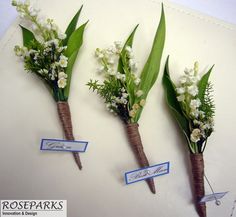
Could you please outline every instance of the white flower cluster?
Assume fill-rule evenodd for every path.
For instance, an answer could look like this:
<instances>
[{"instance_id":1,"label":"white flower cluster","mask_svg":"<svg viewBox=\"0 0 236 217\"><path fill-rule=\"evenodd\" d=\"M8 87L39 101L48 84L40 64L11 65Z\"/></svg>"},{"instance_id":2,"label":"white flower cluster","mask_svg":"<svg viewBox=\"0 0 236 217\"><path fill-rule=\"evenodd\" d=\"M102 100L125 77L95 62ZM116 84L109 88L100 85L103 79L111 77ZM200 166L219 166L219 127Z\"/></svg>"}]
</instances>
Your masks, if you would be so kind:
<instances>
[{"instance_id":1,"label":"white flower cluster","mask_svg":"<svg viewBox=\"0 0 236 217\"><path fill-rule=\"evenodd\" d=\"M129 116L132 118L134 118L139 109L144 106L146 102L145 99L141 99L139 103L135 103L132 107L132 108L129 112Z\"/></svg>"},{"instance_id":2,"label":"white flower cluster","mask_svg":"<svg viewBox=\"0 0 236 217\"><path fill-rule=\"evenodd\" d=\"M117 86L119 89L115 95L111 97L110 101L108 101L106 106L110 112L116 113L119 105L127 107L129 96L127 86L131 84L135 87L133 89L135 90L134 95L139 98L143 95L143 91L138 88L140 81L141 81L136 72L137 70L137 64L134 59L133 49L129 46L126 46L122 52L122 47L121 42L116 41L113 46L112 46L107 49L101 49L97 48L95 51L95 55L99 62L101 66L97 70L99 74L103 74L107 80L111 82L115 81L119 81L121 87ZM145 100L140 99L140 103L133 106L130 111L129 114L130 117L134 117L138 109L145 104ZM119 57L123 64L123 68L124 72L122 73L117 70L118 63Z\"/></svg>"},{"instance_id":3,"label":"white flower cluster","mask_svg":"<svg viewBox=\"0 0 236 217\"><path fill-rule=\"evenodd\" d=\"M61 32L51 18L45 20L39 17L39 10L35 9L31 6L29 1L21 2L22 1L13 0L11 5L15 6L21 17L29 21L32 25L32 29L36 36L38 41L33 43L30 48L15 46L15 52L17 56L21 57L25 64L27 70L35 73L39 75L46 80L51 82L59 88L65 88L67 83L67 76L65 72L68 63L68 59L63 53L67 47L62 45L62 40L66 38L66 34Z\"/></svg>"},{"instance_id":4,"label":"white flower cluster","mask_svg":"<svg viewBox=\"0 0 236 217\"><path fill-rule=\"evenodd\" d=\"M15 6L17 11L20 15L20 17L30 21L32 25L31 27L34 32L37 33L38 40L41 41L47 41L51 39L57 38L61 40L65 39L66 38L66 34L60 31L58 27L54 22L52 19L44 19L41 17L39 17L39 9L35 9L31 4L30 6L30 1L26 0L25 2L18 1L16 0L12 0L12 5Z\"/></svg>"},{"instance_id":5,"label":"white flower cluster","mask_svg":"<svg viewBox=\"0 0 236 217\"><path fill-rule=\"evenodd\" d=\"M67 76L65 72L65 68L67 67L68 62L68 58L61 53L67 48L64 46L59 46L59 40L57 39L52 39L54 40L46 41L47 42L41 44L39 49L31 49L29 50L25 47L15 46L14 50L15 50L16 55L22 58L25 63L28 70L40 75L44 78L49 81L56 82L58 86L58 88L65 88L67 83Z\"/></svg>"},{"instance_id":6,"label":"white flower cluster","mask_svg":"<svg viewBox=\"0 0 236 217\"><path fill-rule=\"evenodd\" d=\"M178 87L176 88L177 98L177 99L180 103L187 117L193 122L193 126L191 127L191 131L190 140L194 143L196 143L202 139L202 140L206 139L208 131L213 130L214 123L212 118L205 117L205 113L201 108L202 103L198 97L198 91L199 93L198 84L200 78L198 74L198 62L195 62L194 67L193 69L187 69L187 67L184 71L185 75L180 78Z\"/></svg>"},{"instance_id":7,"label":"white flower cluster","mask_svg":"<svg viewBox=\"0 0 236 217\"><path fill-rule=\"evenodd\" d=\"M119 103L120 104L125 105L127 105L128 101L128 95L125 89L125 88L122 87L120 91L120 95L119 97L113 96L111 98L111 102L108 102L106 105L107 109L112 113L115 113L115 115L118 108Z\"/></svg>"}]
</instances>

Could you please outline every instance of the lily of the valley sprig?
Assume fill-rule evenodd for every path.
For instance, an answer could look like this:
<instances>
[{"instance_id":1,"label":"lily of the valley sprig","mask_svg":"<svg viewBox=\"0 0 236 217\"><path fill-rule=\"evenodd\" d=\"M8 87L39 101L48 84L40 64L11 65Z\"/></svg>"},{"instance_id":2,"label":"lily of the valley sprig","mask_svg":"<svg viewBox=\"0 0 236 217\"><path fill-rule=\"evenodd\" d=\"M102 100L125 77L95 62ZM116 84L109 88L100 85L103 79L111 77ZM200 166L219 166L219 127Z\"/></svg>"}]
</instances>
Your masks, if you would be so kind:
<instances>
[{"instance_id":1,"label":"lily of the valley sprig","mask_svg":"<svg viewBox=\"0 0 236 217\"><path fill-rule=\"evenodd\" d=\"M213 66L202 76L200 76L198 63L196 61L193 68L184 70L184 75L180 77L178 83L174 84L170 77L168 64L168 60L167 58L163 80L163 84L165 89L166 99L168 105L179 125L186 139L190 153L190 158L192 166L192 171L195 194L196 209L200 217L206 217L206 208L205 203L198 203L205 194L204 187L204 163L203 154L209 137L212 133L214 129L214 123L215 105L213 101L212 94L213 89L211 84L208 80L213 67Z\"/></svg>"},{"instance_id":2,"label":"lily of the valley sprig","mask_svg":"<svg viewBox=\"0 0 236 217\"><path fill-rule=\"evenodd\" d=\"M87 22L76 29L76 27L82 7L79 10L75 15L69 24L65 32L62 32L52 19L43 19L39 14L39 10L34 8L29 1L21 2L22 1L13 0L11 5L15 6L21 17L26 22L27 28L21 26L23 37L23 46L15 46L15 54L20 57L24 63L25 70L38 76L46 85L57 103L58 112L65 134L67 140L74 140L69 106L68 101L70 89L70 85L72 76L72 70L78 53L83 41L83 34ZM82 167L80 160L79 154L73 151L73 155L80 170Z\"/></svg>"},{"instance_id":3,"label":"lily of the valley sprig","mask_svg":"<svg viewBox=\"0 0 236 217\"><path fill-rule=\"evenodd\" d=\"M134 35L138 26L136 26L124 44L120 42L115 42L114 45L106 49L96 49L95 54L99 64L98 71L104 78L102 82L90 80L88 84L89 88L96 92L104 99L107 109L112 113L120 117L126 127L127 135L135 153L140 166L143 167L150 166L144 151L138 129L138 123L149 92L156 80L158 75L165 38L165 20L164 11L162 7L161 18L157 29L152 48L146 63L140 75L138 73L137 64L134 57L134 53L132 47ZM153 179L148 179L147 182L152 192L155 193L155 188Z\"/></svg>"}]
</instances>

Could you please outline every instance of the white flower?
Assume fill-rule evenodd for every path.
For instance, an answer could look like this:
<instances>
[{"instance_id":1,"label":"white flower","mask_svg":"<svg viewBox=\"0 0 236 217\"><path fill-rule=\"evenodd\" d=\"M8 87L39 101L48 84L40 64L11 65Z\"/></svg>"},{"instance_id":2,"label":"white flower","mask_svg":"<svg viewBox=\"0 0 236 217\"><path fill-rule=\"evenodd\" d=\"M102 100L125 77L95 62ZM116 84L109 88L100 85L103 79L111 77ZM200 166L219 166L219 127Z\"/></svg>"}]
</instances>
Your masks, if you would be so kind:
<instances>
[{"instance_id":1,"label":"white flower","mask_svg":"<svg viewBox=\"0 0 236 217\"><path fill-rule=\"evenodd\" d=\"M197 108L201 105L201 101L198 99L192 99L190 103L190 108L192 109L196 109Z\"/></svg>"},{"instance_id":2,"label":"white flower","mask_svg":"<svg viewBox=\"0 0 236 217\"><path fill-rule=\"evenodd\" d=\"M177 98L178 101L181 102L185 100L185 96L183 95L179 95Z\"/></svg>"},{"instance_id":3,"label":"white flower","mask_svg":"<svg viewBox=\"0 0 236 217\"><path fill-rule=\"evenodd\" d=\"M112 58L110 58L106 61L111 65L115 64L114 63L114 59Z\"/></svg>"},{"instance_id":4,"label":"white flower","mask_svg":"<svg viewBox=\"0 0 236 217\"><path fill-rule=\"evenodd\" d=\"M35 17L33 16L37 16L37 15L39 11L39 10L36 9L31 6L28 8L30 15L30 16Z\"/></svg>"},{"instance_id":5,"label":"white flower","mask_svg":"<svg viewBox=\"0 0 236 217\"><path fill-rule=\"evenodd\" d=\"M140 82L142 80L140 78L136 78L134 81L134 82L137 86Z\"/></svg>"},{"instance_id":6,"label":"white flower","mask_svg":"<svg viewBox=\"0 0 236 217\"><path fill-rule=\"evenodd\" d=\"M189 78L189 82L193 83L197 83L200 79L199 75L195 75L197 76L190 76Z\"/></svg>"},{"instance_id":7,"label":"white flower","mask_svg":"<svg viewBox=\"0 0 236 217\"><path fill-rule=\"evenodd\" d=\"M57 82L59 88L65 88L66 84L67 84L67 80L64 78L60 78Z\"/></svg>"},{"instance_id":8,"label":"white flower","mask_svg":"<svg viewBox=\"0 0 236 217\"><path fill-rule=\"evenodd\" d=\"M194 75L194 71L191 69L185 68L184 71L185 74L188 75L193 76Z\"/></svg>"},{"instance_id":9,"label":"white flower","mask_svg":"<svg viewBox=\"0 0 236 217\"><path fill-rule=\"evenodd\" d=\"M66 38L66 34L61 32L58 33L58 38L62 40Z\"/></svg>"},{"instance_id":10,"label":"white flower","mask_svg":"<svg viewBox=\"0 0 236 217\"><path fill-rule=\"evenodd\" d=\"M58 73L58 77L59 79L63 78L67 78L67 74L62 71Z\"/></svg>"},{"instance_id":11,"label":"white flower","mask_svg":"<svg viewBox=\"0 0 236 217\"><path fill-rule=\"evenodd\" d=\"M95 55L98 59L102 59L104 56L103 52L102 54L102 49L101 51L98 47L95 51Z\"/></svg>"},{"instance_id":12,"label":"white flower","mask_svg":"<svg viewBox=\"0 0 236 217\"><path fill-rule=\"evenodd\" d=\"M125 93L124 92L126 91L124 87L122 87L121 90L121 92Z\"/></svg>"},{"instance_id":13,"label":"white flower","mask_svg":"<svg viewBox=\"0 0 236 217\"><path fill-rule=\"evenodd\" d=\"M21 49L17 44L14 49L16 55L18 56L22 56L22 50Z\"/></svg>"},{"instance_id":14,"label":"white flower","mask_svg":"<svg viewBox=\"0 0 236 217\"><path fill-rule=\"evenodd\" d=\"M201 137L201 130L197 128L195 128L192 132L190 137L191 141L195 143L199 141Z\"/></svg>"},{"instance_id":15,"label":"white flower","mask_svg":"<svg viewBox=\"0 0 236 217\"><path fill-rule=\"evenodd\" d=\"M187 90L190 95L195 96L198 94L198 87L195 85L190 85L192 86L188 86L187 89Z\"/></svg>"},{"instance_id":16,"label":"white flower","mask_svg":"<svg viewBox=\"0 0 236 217\"><path fill-rule=\"evenodd\" d=\"M196 61L194 64L194 70L195 74L198 72L199 68L199 63Z\"/></svg>"},{"instance_id":17,"label":"white flower","mask_svg":"<svg viewBox=\"0 0 236 217\"><path fill-rule=\"evenodd\" d=\"M122 104L127 104L127 102L128 102L126 98L122 97L121 96L120 101Z\"/></svg>"},{"instance_id":18,"label":"white flower","mask_svg":"<svg viewBox=\"0 0 236 217\"><path fill-rule=\"evenodd\" d=\"M133 110L136 111L140 108L139 104L135 103L132 107Z\"/></svg>"},{"instance_id":19,"label":"white flower","mask_svg":"<svg viewBox=\"0 0 236 217\"><path fill-rule=\"evenodd\" d=\"M59 65L64 68L68 67L67 66L67 62L68 58L66 56L62 55L60 55Z\"/></svg>"},{"instance_id":20,"label":"white flower","mask_svg":"<svg viewBox=\"0 0 236 217\"><path fill-rule=\"evenodd\" d=\"M134 117L135 117L136 112L134 110L130 110L132 111L129 111L129 116L133 118Z\"/></svg>"},{"instance_id":21,"label":"white flower","mask_svg":"<svg viewBox=\"0 0 236 217\"><path fill-rule=\"evenodd\" d=\"M107 71L109 75L115 76L116 74L116 72L111 68L110 67Z\"/></svg>"},{"instance_id":22,"label":"white flower","mask_svg":"<svg viewBox=\"0 0 236 217\"><path fill-rule=\"evenodd\" d=\"M185 88L183 87L178 87L180 88L176 88L176 92L179 94L184 94L185 92Z\"/></svg>"},{"instance_id":23,"label":"white flower","mask_svg":"<svg viewBox=\"0 0 236 217\"><path fill-rule=\"evenodd\" d=\"M131 71L136 71L137 69L137 63L133 60L135 59L129 59L129 64Z\"/></svg>"},{"instance_id":24,"label":"white flower","mask_svg":"<svg viewBox=\"0 0 236 217\"><path fill-rule=\"evenodd\" d=\"M97 70L98 73L100 73L104 72L104 68L105 70L104 66L100 66Z\"/></svg>"},{"instance_id":25,"label":"white flower","mask_svg":"<svg viewBox=\"0 0 236 217\"><path fill-rule=\"evenodd\" d=\"M187 77L185 76L181 76L180 80L178 81L182 84L183 84L187 82Z\"/></svg>"},{"instance_id":26,"label":"white flower","mask_svg":"<svg viewBox=\"0 0 236 217\"><path fill-rule=\"evenodd\" d=\"M190 113L193 117L198 118L199 114L199 111L196 109L192 109Z\"/></svg>"},{"instance_id":27,"label":"white flower","mask_svg":"<svg viewBox=\"0 0 236 217\"><path fill-rule=\"evenodd\" d=\"M116 73L116 78L119 79L123 78L122 77L122 74L119 72Z\"/></svg>"},{"instance_id":28,"label":"white flower","mask_svg":"<svg viewBox=\"0 0 236 217\"><path fill-rule=\"evenodd\" d=\"M118 52L122 49L122 43L119 41L115 41L114 44Z\"/></svg>"},{"instance_id":29,"label":"white flower","mask_svg":"<svg viewBox=\"0 0 236 217\"><path fill-rule=\"evenodd\" d=\"M132 52L132 48L130 46L126 46L125 49L128 53Z\"/></svg>"},{"instance_id":30,"label":"white flower","mask_svg":"<svg viewBox=\"0 0 236 217\"><path fill-rule=\"evenodd\" d=\"M128 93L123 92L122 95L123 98L127 98L128 97Z\"/></svg>"},{"instance_id":31,"label":"white flower","mask_svg":"<svg viewBox=\"0 0 236 217\"><path fill-rule=\"evenodd\" d=\"M139 90L134 94L139 97L143 95L143 91L141 90Z\"/></svg>"},{"instance_id":32,"label":"white flower","mask_svg":"<svg viewBox=\"0 0 236 217\"><path fill-rule=\"evenodd\" d=\"M51 26L52 30L57 31L58 31L58 26L54 23L52 23Z\"/></svg>"},{"instance_id":33,"label":"white flower","mask_svg":"<svg viewBox=\"0 0 236 217\"><path fill-rule=\"evenodd\" d=\"M145 99L142 99L139 104L141 104L139 105L143 107L145 105L146 101Z\"/></svg>"}]
</instances>

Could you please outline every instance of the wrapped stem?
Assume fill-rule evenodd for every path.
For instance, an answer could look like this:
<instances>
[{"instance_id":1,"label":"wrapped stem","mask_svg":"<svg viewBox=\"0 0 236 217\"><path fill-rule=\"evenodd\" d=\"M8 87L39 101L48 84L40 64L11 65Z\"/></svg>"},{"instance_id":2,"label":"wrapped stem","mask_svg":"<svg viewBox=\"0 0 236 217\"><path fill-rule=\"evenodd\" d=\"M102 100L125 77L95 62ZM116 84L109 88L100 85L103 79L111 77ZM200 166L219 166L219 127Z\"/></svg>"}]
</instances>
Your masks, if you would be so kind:
<instances>
[{"instance_id":1,"label":"wrapped stem","mask_svg":"<svg viewBox=\"0 0 236 217\"><path fill-rule=\"evenodd\" d=\"M58 102L57 103L57 107L58 113L60 120L61 121L65 136L67 140L74 140L73 131L72 123L71 118L70 108L68 102L60 101ZM72 152L74 158L76 163L80 170L82 169L82 165L79 154L78 152Z\"/></svg>"},{"instance_id":2,"label":"wrapped stem","mask_svg":"<svg viewBox=\"0 0 236 217\"><path fill-rule=\"evenodd\" d=\"M138 128L138 124L137 123L133 123L131 124L126 124L126 129L129 141L135 154L135 155L140 167L148 167L149 165L149 163L144 151L141 139ZM151 191L154 195L156 193L155 186L153 178L150 178L146 180Z\"/></svg>"},{"instance_id":3,"label":"wrapped stem","mask_svg":"<svg viewBox=\"0 0 236 217\"><path fill-rule=\"evenodd\" d=\"M195 199L196 209L200 217L206 217L206 204L204 203L198 203L205 194L204 185L204 162L203 155L201 154L190 154L191 165L192 167L193 182Z\"/></svg>"}]
</instances>

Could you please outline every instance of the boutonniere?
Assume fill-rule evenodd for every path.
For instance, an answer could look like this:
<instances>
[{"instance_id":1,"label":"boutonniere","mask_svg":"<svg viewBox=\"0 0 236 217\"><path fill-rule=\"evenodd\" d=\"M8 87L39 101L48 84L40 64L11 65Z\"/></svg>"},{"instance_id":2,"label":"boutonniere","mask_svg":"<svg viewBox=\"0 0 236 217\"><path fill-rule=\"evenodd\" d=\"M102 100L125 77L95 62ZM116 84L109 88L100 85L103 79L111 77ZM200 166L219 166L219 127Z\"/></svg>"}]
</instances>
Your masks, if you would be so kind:
<instances>
[{"instance_id":1,"label":"boutonniere","mask_svg":"<svg viewBox=\"0 0 236 217\"><path fill-rule=\"evenodd\" d=\"M209 136L211 135L214 129L214 123L215 105L213 101L212 94L213 89L209 79L213 66L202 76L200 76L197 61L194 65L193 69L184 69L184 75L180 77L178 84L174 84L170 77L168 65L168 60L167 58L163 80L163 84L165 89L166 99L168 105L179 125L186 139L186 140L190 154L190 158L192 169L194 192L195 190L195 202L197 211L200 217L206 217L206 207L205 203L199 203L205 193L204 188L204 162L203 153L206 147Z\"/></svg>"},{"instance_id":2,"label":"boutonniere","mask_svg":"<svg viewBox=\"0 0 236 217\"><path fill-rule=\"evenodd\" d=\"M123 121L130 144L133 149L140 167L146 167L150 165L144 151L138 128L139 127L138 122L146 102L147 97L150 90L156 81L159 71L161 59L165 38L165 22L164 11L162 7L162 12L160 22L155 35L152 48L146 63L140 75L137 73L137 65L134 58L134 53L132 49L133 40L137 26L134 29L124 44L123 46L121 42L115 42L113 46L107 49L96 49L95 54L99 64L100 64L99 71L103 76L104 80L101 82L97 80L91 80L88 84L89 88L97 93L101 97L103 98L107 108L110 112L119 117ZM147 180L150 190L155 194L155 188L153 178Z\"/></svg>"},{"instance_id":3,"label":"boutonniere","mask_svg":"<svg viewBox=\"0 0 236 217\"><path fill-rule=\"evenodd\" d=\"M25 20L29 26L27 28L20 26L22 31L23 39L23 46L15 46L15 54L20 57L24 63L25 70L38 76L46 85L56 102L59 116L67 140L74 140L70 110L68 101L70 90L70 86L72 75L72 70L78 53L83 41L83 34L87 22L76 29L77 22L82 9L82 6L75 15L69 24L65 32L60 31L58 27L52 19L44 19L39 16L39 10L35 9L28 1L22 2L13 0L12 5L16 7L16 9L19 13L21 18ZM80 158L78 152L73 152L74 158L79 168L82 169Z\"/></svg>"}]
</instances>

